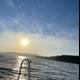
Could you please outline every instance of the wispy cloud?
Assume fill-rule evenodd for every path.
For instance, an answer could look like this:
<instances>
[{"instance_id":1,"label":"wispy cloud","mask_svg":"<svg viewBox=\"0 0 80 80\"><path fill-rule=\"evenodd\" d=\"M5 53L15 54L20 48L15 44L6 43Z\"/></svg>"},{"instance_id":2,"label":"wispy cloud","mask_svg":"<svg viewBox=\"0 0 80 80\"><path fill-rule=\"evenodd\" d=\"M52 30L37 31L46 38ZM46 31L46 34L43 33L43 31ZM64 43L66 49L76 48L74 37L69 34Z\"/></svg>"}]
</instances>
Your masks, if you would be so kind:
<instances>
[{"instance_id":1,"label":"wispy cloud","mask_svg":"<svg viewBox=\"0 0 80 80\"><path fill-rule=\"evenodd\" d=\"M67 38L71 38L73 37L76 38L74 37L78 38L79 37L75 34L78 34L78 30L77 27L72 28L74 29L69 30L65 30L61 27L59 27L61 26L55 23L56 22L44 23L40 21L35 17L35 20L34 17L29 18L27 17L26 17L25 13L24 15L20 16L22 15L17 15L14 17L12 17L8 16L4 18L0 18L0 26L1 24L0 28L4 31L5 31L9 32L7 31L20 32L26 33L39 34L45 36L58 36Z\"/></svg>"},{"instance_id":2,"label":"wispy cloud","mask_svg":"<svg viewBox=\"0 0 80 80\"><path fill-rule=\"evenodd\" d=\"M1 33L0 38L2 38L2 33L3 35L7 33L9 34L6 36L10 36L11 39L12 33L16 34L15 36L22 33L26 35L29 34L31 35L29 36L35 35L38 37L35 37L40 44L38 42L40 49L40 51L45 51L44 53L50 52L51 53L53 52L57 54L58 53L60 52L65 53L71 53L72 55L72 52L76 54L78 51L78 46L79 42L76 46L75 44L78 42L79 36L79 29L78 25L79 27L77 20L78 22L78 9L77 4L78 6L78 0L76 0L76 4L75 1L73 1L70 2L70 0L66 1L63 0L60 4L58 1L59 0L52 0L48 1L44 0L43 1L37 0L33 1L27 0L1 0L0 5L0 35ZM37 49L38 51L37 47L34 46L35 50ZM64 48L65 46L69 46L68 47ZM34 40L34 39L35 38L31 39ZM50 47L47 47L48 46Z\"/></svg>"},{"instance_id":3,"label":"wispy cloud","mask_svg":"<svg viewBox=\"0 0 80 80\"><path fill-rule=\"evenodd\" d=\"M32 50L31 51L28 51L28 52L32 53L33 51L34 53L39 53L39 55L46 55L46 56L50 56L50 55L58 55L58 54L72 54L72 55L75 55L76 54L78 55L79 52L78 51L79 51L79 48L78 45L80 44L78 43L78 36L76 37L76 39L71 38L74 36L75 38L76 34L78 34L78 32L77 32L78 30L75 27L72 30L68 30L72 32L65 31L65 30L59 29L59 26L56 23L44 23L39 21L39 20L36 19L33 19L33 18L28 18L28 17L25 17L25 14L21 16L19 15L15 17L14 17L13 18L9 16L6 17L5 18L0 18L0 27L2 30L0 31L2 36L2 33L3 33L3 37L0 36L1 37L1 39L5 39L3 41L0 41L1 43L0 44L2 44L2 43L6 43L2 46L6 48L4 50L6 50L7 47L9 48L9 47L7 43L10 43L11 40L11 43L13 43L12 45L14 45L14 48L17 43L16 38L17 36L21 36L22 33L22 36L26 36L27 37L27 36L31 38ZM14 51L14 50L17 50L15 48L13 49L13 46L12 49L10 48L10 50ZM25 52L27 52L27 50L24 50ZM3 32L1 32L3 30ZM4 34L6 34L4 35ZM6 44L6 46L5 45ZM76 32L77 32L77 33ZM7 36L7 37L6 36ZM6 38L5 37L6 37ZM8 38L8 39L7 38ZM7 39L7 40L6 39ZM77 40L76 40L77 39ZM15 42L14 42L15 41ZM13 42L14 42L14 43ZM10 45L11 46L11 45ZM1 48L2 49L2 48ZM44 53L44 54L43 54Z\"/></svg>"},{"instance_id":4,"label":"wispy cloud","mask_svg":"<svg viewBox=\"0 0 80 80\"><path fill-rule=\"evenodd\" d=\"M15 7L15 5L13 1L15 0L5 0L7 4L11 7Z\"/></svg>"}]
</instances>

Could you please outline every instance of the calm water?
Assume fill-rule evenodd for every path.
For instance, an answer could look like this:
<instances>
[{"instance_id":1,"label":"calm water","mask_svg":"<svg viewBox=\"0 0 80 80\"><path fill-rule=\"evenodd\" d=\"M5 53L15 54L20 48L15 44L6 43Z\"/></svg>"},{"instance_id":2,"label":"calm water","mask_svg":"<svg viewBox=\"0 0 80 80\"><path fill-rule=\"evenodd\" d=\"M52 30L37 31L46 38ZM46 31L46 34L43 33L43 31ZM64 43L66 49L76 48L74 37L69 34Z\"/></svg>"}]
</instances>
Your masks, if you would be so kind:
<instances>
[{"instance_id":1,"label":"calm water","mask_svg":"<svg viewBox=\"0 0 80 80\"><path fill-rule=\"evenodd\" d=\"M0 54L0 80L16 80L17 78L20 65L21 61L25 58L30 58L32 60L31 67L31 80L79 80L79 66L78 64L74 64L62 62L48 60L44 59L40 59L32 57L26 56L28 57L24 56L12 55L5 54L7 55L3 54ZM21 80L27 80L27 64L28 63L24 62L22 72L20 79Z\"/></svg>"}]
</instances>

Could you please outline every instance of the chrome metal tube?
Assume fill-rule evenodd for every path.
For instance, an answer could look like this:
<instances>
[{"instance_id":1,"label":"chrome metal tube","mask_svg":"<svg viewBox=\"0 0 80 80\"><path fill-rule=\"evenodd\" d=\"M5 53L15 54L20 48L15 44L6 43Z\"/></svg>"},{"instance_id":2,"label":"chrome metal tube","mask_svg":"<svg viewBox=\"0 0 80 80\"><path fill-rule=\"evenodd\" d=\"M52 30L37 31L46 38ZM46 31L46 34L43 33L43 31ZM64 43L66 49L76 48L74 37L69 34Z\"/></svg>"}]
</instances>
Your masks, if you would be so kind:
<instances>
[{"instance_id":1,"label":"chrome metal tube","mask_svg":"<svg viewBox=\"0 0 80 80\"><path fill-rule=\"evenodd\" d=\"M31 60L29 59L23 59L21 63L18 76L17 80L21 79L20 78L22 66L24 61L27 61L28 63L28 80L30 80L30 66Z\"/></svg>"}]
</instances>

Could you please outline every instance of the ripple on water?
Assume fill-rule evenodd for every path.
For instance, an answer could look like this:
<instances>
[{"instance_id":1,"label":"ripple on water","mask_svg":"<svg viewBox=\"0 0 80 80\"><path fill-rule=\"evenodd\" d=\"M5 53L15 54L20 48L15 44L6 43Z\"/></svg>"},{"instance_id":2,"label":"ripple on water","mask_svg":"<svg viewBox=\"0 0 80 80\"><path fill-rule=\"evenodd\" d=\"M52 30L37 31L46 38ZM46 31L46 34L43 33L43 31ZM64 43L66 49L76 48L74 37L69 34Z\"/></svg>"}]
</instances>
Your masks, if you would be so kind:
<instances>
[{"instance_id":1,"label":"ripple on water","mask_svg":"<svg viewBox=\"0 0 80 80\"><path fill-rule=\"evenodd\" d=\"M48 60L35 58L30 58L32 59L31 68L31 80L79 80L79 65L75 64L68 63L55 61ZM0 80L16 80L17 78L18 73L21 61L25 58L27 57L23 56L13 56L9 55L11 56L7 55L9 56L0 56L1 57L0 60ZM24 73L20 75L22 76L21 77L20 80L26 80L28 75L27 71L28 69L28 67L26 67L26 63L24 63L22 72Z\"/></svg>"}]
</instances>

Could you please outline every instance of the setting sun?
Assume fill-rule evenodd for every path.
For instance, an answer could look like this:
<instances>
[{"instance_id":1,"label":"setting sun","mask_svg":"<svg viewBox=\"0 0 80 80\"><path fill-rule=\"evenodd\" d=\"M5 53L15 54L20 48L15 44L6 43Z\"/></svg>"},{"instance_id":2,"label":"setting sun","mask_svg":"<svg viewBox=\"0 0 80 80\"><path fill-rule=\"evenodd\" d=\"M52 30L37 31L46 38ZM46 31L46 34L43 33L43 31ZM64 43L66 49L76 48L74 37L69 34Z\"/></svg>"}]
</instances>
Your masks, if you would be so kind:
<instances>
[{"instance_id":1,"label":"setting sun","mask_svg":"<svg viewBox=\"0 0 80 80\"><path fill-rule=\"evenodd\" d=\"M21 39L20 44L25 47L26 46L30 45L29 44L29 40L27 39Z\"/></svg>"}]
</instances>

